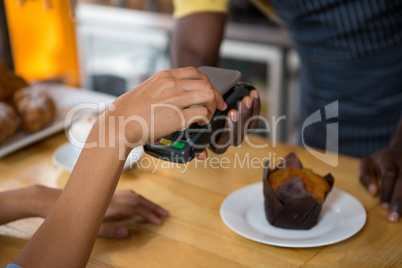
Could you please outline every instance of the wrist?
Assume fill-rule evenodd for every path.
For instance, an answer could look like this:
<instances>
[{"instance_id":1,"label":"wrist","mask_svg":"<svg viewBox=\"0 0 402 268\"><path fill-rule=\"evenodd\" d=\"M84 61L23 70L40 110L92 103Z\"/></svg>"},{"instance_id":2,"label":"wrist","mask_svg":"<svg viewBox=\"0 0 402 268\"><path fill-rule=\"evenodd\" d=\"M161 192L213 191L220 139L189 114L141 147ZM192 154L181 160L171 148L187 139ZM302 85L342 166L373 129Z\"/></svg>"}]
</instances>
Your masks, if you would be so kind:
<instances>
[{"instance_id":1,"label":"wrist","mask_svg":"<svg viewBox=\"0 0 402 268\"><path fill-rule=\"evenodd\" d=\"M395 141L391 141L388 147L392 149L394 149L402 152L402 140L397 141L399 140Z\"/></svg>"},{"instance_id":2,"label":"wrist","mask_svg":"<svg viewBox=\"0 0 402 268\"><path fill-rule=\"evenodd\" d=\"M48 188L43 186L35 185L20 189L2 192L0 194L0 224L2 224L21 219L31 217L46 217L50 211L58 197L60 192L60 190Z\"/></svg>"},{"instance_id":3,"label":"wrist","mask_svg":"<svg viewBox=\"0 0 402 268\"><path fill-rule=\"evenodd\" d=\"M30 194L28 196L29 200L27 200L27 204L29 204L29 213L33 216L45 218L47 217L60 195L62 190L50 188L40 185L34 185L29 187Z\"/></svg>"},{"instance_id":4,"label":"wrist","mask_svg":"<svg viewBox=\"0 0 402 268\"><path fill-rule=\"evenodd\" d=\"M401 151L402 151L402 133L395 132L395 133L390 142L388 147L394 149Z\"/></svg>"},{"instance_id":5,"label":"wrist","mask_svg":"<svg viewBox=\"0 0 402 268\"><path fill-rule=\"evenodd\" d=\"M138 115L132 115L126 116L124 112L124 107L120 109L116 108L107 110L104 115L100 117L97 128L104 129L105 136L105 140L109 140L109 147L119 147L120 153L124 153L127 156L134 147L141 146L147 143L148 137L150 135L147 135L149 129L147 121L142 117ZM115 105L114 107L120 107Z\"/></svg>"}]
</instances>

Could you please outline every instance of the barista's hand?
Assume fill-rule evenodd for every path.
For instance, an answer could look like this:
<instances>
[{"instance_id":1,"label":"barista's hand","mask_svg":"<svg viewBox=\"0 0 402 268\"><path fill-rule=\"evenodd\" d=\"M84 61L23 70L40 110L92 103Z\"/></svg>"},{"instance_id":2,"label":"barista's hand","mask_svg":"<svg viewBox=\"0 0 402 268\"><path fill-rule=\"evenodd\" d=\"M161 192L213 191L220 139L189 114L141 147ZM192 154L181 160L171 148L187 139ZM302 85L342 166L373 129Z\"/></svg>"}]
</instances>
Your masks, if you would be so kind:
<instances>
[{"instance_id":1,"label":"barista's hand","mask_svg":"<svg viewBox=\"0 0 402 268\"><path fill-rule=\"evenodd\" d=\"M360 168L361 172L360 181L368 189L369 193L375 196L380 193L381 208L389 210L387 218L392 222L397 222L402 214L402 150L394 146L383 149L378 151L362 160ZM381 190L379 187L378 180L381 180Z\"/></svg>"},{"instance_id":2,"label":"barista's hand","mask_svg":"<svg viewBox=\"0 0 402 268\"><path fill-rule=\"evenodd\" d=\"M239 111L233 109L229 111L226 121L225 128L227 131L222 132L217 141L212 141L209 147L212 151L218 154L222 154L231 146L237 146L241 144L248 130L256 129L258 126L258 118L260 111L260 99L258 91L254 89L251 91L249 96L244 97L241 103ZM207 158L208 154L206 150L204 150L196 157L200 160L203 160Z\"/></svg>"}]
</instances>

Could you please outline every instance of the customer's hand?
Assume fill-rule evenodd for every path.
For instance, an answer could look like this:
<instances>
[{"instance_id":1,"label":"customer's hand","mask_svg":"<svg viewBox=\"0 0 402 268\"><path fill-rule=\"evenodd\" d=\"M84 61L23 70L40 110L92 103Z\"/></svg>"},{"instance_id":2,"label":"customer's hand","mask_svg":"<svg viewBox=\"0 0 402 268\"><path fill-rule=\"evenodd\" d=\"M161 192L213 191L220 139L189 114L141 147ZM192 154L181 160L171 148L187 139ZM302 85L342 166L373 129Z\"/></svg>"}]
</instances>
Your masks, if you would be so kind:
<instances>
[{"instance_id":1,"label":"customer's hand","mask_svg":"<svg viewBox=\"0 0 402 268\"><path fill-rule=\"evenodd\" d=\"M380 150L362 160L360 168L361 172L360 180L364 186L368 189L369 193L375 196L380 192L380 200L382 208L389 210L387 218L390 222L397 222L402 214L402 152L399 148L390 146L390 147ZM381 182L381 189L380 187L378 181L379 179Z\"/></svg>"},{"instance_id":2,"label":"customer's hand","mask_svg":"<svg viewBox=\"0 0 402 268\"><path fill-rule=\"evenodd\" d=\"M223 154L231 146L237 146L241 144L248 130L252 130L258 128L258 117L260 113L260 99L258 91L255 89L250 92L250 95L243 98L240 105L239 111L233 109L229 111L226 120L225 128L227 131L222 132L216 141L212 141L209 146L209 149L218 154ZM200 160L203 160L207 158L208 154L206 150L204 150L196 157Z\"/></svg>"},{"instance_id":3,"label":"customer's hand","mask_svg":"<svg viewBox=\"0 0 402 268\"><path fill-rule=\"evenodd\" d=\"M158 225L162 224L162 217L168 216L169 212L161 207L152 202L131 190L124 190L122 191L117 191L114 195L108 208L102 225L99 232L98 236L106 238L123 238L128 236L128 231L127 227L110 222L111 221L122 220L130 218L134 216L139 216L151 223Z\"/></svg>"},{"instance_id":4,"label":"customer's hand","mask_svg":"<svg viewBox=\"0 0 402 268\"><path fill-rule=\"evenodd\" d=\"M51 267L66 263L72 267L84 267L88 260L94 245L97 233L101 226L121 174L125 160L134 146L143 145L154 138L159 138L178 130L194 122L202 123L210 120L216 109L225 110L227 107L222 97L212 85L206 75L194 68L184 68L159 72L134 89L118 97L99 118L93 126L78 160L61 195L41 226L27 243L15 259L14 263L24 267L34 263L38 266ZM158 215L158 210L145 205L144 201L135 197L136 201L132 207L116 215L127 216L134 214L147 215L151 213ZM119 237L124 236L125 232L121 231Z\"/></svg>"},{"instance_id":5,"label":"customer's hand","mask_svg":"<svg viewBox=\"0 0 402 268\"><path fill-rule=\"evenodd\" d=\"M211 84L207 76L203 73L193 67L168 70L159 72L132 90L119 97L114 103L115 110L108 115L116 115L124 118L127 122L124 135L128 142L135 143L136 146L145 144L152 139L159 138L178 130L182 129L193 122L206 123L211 119L216 109L225 110L227 107L222 97L219 93ZM137 137L138 133L142 133L142 137Z\"/></svg>"},{"instance_id":6,"label":"customer's hand","mask_svg":"<svg viewBox=\"0 0 402 268\"><path fill-rule=\"evenodd\" d=\"M168 216L169 212L164 209L131 190L115 191L104 218L104 222L101 227L98 236L106 238L123 238L128 235L128 231L126 227L110 222L112 221L128 219L134 216L140 216L150 223L159 225L162 224L162 217ZM49 214L62 193L62 189L51 188L41 185L33 185L25 188L9 191L0 192L0 224L4 224L13 221L24 218L33 217L39 217L46 218Z\"/></svg>"}]
</instances>

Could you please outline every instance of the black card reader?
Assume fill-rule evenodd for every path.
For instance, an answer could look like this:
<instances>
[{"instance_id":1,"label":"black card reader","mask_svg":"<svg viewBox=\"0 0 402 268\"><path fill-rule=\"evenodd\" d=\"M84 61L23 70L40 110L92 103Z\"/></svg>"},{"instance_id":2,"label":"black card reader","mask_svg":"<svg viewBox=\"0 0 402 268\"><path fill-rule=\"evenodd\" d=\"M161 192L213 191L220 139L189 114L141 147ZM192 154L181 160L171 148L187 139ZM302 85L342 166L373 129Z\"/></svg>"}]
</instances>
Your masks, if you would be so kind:
<instances>
[{"instance_id":1,"label":"black card reader","mask_svg":"<svg viewBox=\"0 0 402 268\"><path fill-rule=\"evenodd\" d=\"M240 102L244 97L249 95L253 87L248 84L239 82L241 75L238 71L213 67L209 67L203 66L198 69L207 75L211 83L222 95L228 107L225 111L221 111L217 110L208 124L201 126L197 123L192 124L184 130L174 132L162 138L156 140L144 146L145 152L155 157L168 161L178 163L185 163L190 161L200 153L207 147L212 139L217 140L225 125L226 116L229 110L234 109L238 110Z\"/></svg>"}]
</instances>

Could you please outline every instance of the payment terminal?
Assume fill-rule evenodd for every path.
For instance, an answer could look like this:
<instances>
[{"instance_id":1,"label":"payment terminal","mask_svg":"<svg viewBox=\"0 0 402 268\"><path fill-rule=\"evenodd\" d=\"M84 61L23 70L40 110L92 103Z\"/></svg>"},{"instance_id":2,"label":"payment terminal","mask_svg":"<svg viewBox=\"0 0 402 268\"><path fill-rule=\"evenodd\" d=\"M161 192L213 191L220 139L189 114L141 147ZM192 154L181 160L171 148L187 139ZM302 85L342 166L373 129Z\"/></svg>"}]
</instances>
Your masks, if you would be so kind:
<instances>
[{"instance_id":1,"label":"payment terminal","mask_svg":"<svg viewBox=\"0 0 402 268\"><path fill-rule=\"evenodd\" d=\"M201 126L197 123L192 124L184 130L174 132L162 138L155 140L144 146L145 152L155 157L168 161L178 163L185 163L190 161L206 148L212 139L217 140L225 125L226 116L229 110L233 109L237 109L242 99L249 94L253 87L248 84L240 82L241 75L238 71L213 67L209 67L203 66L198 69L207 75L211 83L222 95L228 107L225 111L221 111L217 110L208 124Z\"/></svg>"}]
</instances>

